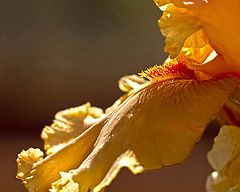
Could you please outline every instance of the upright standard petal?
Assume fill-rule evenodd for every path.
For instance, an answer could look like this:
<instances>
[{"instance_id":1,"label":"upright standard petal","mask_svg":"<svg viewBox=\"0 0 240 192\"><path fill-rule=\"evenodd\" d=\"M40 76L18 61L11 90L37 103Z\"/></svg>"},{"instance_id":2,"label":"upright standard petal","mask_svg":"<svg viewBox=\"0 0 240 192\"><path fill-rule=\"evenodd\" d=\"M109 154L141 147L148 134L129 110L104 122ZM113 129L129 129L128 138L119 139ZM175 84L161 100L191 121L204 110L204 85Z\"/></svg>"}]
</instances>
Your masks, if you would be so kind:
<instances>
[{"instance_id":1,"label":"upright standard petal","mask_svg":"<svg viewBox=\"0 0 240 192\"><path fill-rule=\"evenodd\" d=\"M194 70L197 70L209 73L212 77L219 73L228 72L237 73L239 76L240 70L240 56L239 52L240 44L240 40L239 36L240 30L239 21L240 17L240 13L239 9L240 5L240 0L234 0L229 1L221 0L191 0L187 1L181 0L155 0L155 2L164 12L162 17L160 20L160 28L164 36L166 36L166 44L165 51L170 53L171 58L176 57L180 51L184 51L184 45L187 39L188 38L200 30L204 33L202 37L198 38L198 42L205 42L216 51L217 55L219 56L217 60L203 66L204 67L199 66ZM212 65L214 65L216 71L214 75ZM191 52L194 52L194 45L193 43ZM202 62L196 61L200 63Z\"/></svg>"},{"instance_id":2,"label":"upright standard petal","mask_svg":"<svg viewBox=\"0 0 240 192\"><path fill-rule=\"evenodd\" d=\"M82 192L92 191L97 192L102 190L111 183L122 167L127 167L135 174L148 170L158 169L164 166L169 166L183 161L190 153L195 143L198 142L208 122L224 103L227 97L233 90L236 86L236 78L227 78L204 81L199 81L192 79L180 79L161 81L149 85L132 95L107 116L101 129L100 133L92 151L77 169L73 169L63 175L68 175L69 181L66 181L66 176L53 183L51 191L56 192L63 191L64 186L71 187L72 184L78 183L79 187L77 191Z\"/></svg>"},{"instance_id":3,"label":"upright standard petal","mask_svg":"<svg viewBox=\"0 0 240 192\"><path fill-rule=\"evenodd\" d=\"M196 14L192 11L184 8L178 8L171 4L166 7L166 8L159 22L160 29L163 35L166 36L166 45L164 49L166 52L170 54L170 58L174 58L178 55L182 48L184 44L186 39L191 35L201 29L201 24L200 20ZM190 42L190 40L189 39L188 46ZM192 43L196 43L194 40Z\"/></svg>"},{"instance_id":4,"label":"upright standard petal","mask_svg":"<svg viewBox=\"0 0 240 192\"><path fill-rule=\"evenodd\" d=\"M230 67L232 71L240 72L240 55L238 50L240 49L240 37L239 39L240 27L239 23L240 15L240 11L239 9L240 5L240 1L238 0L224 1L226 0L210 0L200 6L194 6L195 12L199 13L203 25L202 26L203 29L208 38L211 45L216 51L220 55L222 55L225 62ZM197 3L197 0L193 1Z\"/></svg>"},{"instance_id":5,"label":"upright standard petal","mask_svg":"<svg viewBox=\"0 0 240 192\"><path fill-rule=\"evenodd\" d=\"M216 137L213 149L209 152L208 157L209 162L216 171L211 174L208 179L207 186L207 190L210 192L235 192L239 191L240 187L240 128L235 126L223 126L220 131L219 135Z\"/></svg>"}]
</instances>

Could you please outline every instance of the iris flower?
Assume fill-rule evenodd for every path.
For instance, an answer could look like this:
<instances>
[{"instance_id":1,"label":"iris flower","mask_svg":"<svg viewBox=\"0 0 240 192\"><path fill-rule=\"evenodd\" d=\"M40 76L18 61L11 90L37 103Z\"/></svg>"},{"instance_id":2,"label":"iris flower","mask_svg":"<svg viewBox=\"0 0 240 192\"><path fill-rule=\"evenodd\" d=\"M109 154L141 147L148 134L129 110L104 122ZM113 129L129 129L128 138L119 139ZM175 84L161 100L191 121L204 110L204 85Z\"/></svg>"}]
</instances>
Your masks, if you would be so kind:
<instances>
[{"instance_id":1,"label":"iris flower","mask_svg":"<svg viewBox=\"0 0 240 192\"><path fill-rule=\"evenodd\" d=\"M90 103L56 113L55 119L51 125L44 128L41 136L44 141L46 155L38 149L31 148L20 153L17 160L18 166L17 178L21 179L27 189L31 192L43 192L47 191L56 192L100 192L111 183L122 167L127 167L134 175L145 171L154 170L180 163L187 158L193 149L194 145L199 141L209 122L216 116L224 124L215 140L213 148L208 155L208 159L214 170L207 180L207 191L212 192L240 192L240 130L238 126L240 121L240 95L239 88L240 56L239 52L240 40L240 27L238 23L240 18L240 0L191 0L187 1L177 0L154 0L160 9L164 11L159 23L162 34L166 37L165 51L169 54L169 58L161 65L157 65L140 73L140 76L134 75L124 77L119 80L119 87L125 93L112 106L105 110L95 107L91 107Z\"/></svg>"}]
</instances>

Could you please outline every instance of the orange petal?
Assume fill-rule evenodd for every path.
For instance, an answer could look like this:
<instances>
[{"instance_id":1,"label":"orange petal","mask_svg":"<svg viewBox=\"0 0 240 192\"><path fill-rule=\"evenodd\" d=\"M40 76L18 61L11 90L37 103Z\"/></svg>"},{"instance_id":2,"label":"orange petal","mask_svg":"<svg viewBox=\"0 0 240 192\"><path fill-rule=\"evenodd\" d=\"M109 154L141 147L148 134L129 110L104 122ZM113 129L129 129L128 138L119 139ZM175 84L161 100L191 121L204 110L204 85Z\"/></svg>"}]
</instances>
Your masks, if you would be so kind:
<instances>
[{"instance_id":1,"label":"orange petal","mask_svg":"<svg viewBox=\"0 0 240 192\"><path fill-rule=\"evenodd\" d=\"M179 46L182 45L186 38L190 34L194 32L198 29L201 29L207 38L210 45L216 51L218 55L221 55L230 68L230 70L236 72L240 72L240 56L239 52L240 46L240 40L239 35L240 31L240 27L239 23L240 13L239 9L240 5L240 1L238 0L224 1L226 0L190 0L186 1L182 0L155 0L156 4L159 6L167 5L164 8L164 18L171 15L168 10L170 6L176 6L175 10L180 13L182 12L177 10L184 10L186 18L182 19L178 19L181 17L169 17L168 25L164 26L160 26L163 33L166 37L166 51L170 53L172 59L179 50ZM171 37L176 40L169 44L170 40L167 40ZM175 38L173 34L179 34ZM185 31L181 32L183 28Z\"/></svg>"},{"instance_id":2,"label":"orange petal","mask_svg":"<svg viewBox=\"0 0 240 192\"><path fill-rule=\"evenodd\" d=\"M233 71L230 66L226 63L223 57L218 55L212 60L204 64L200 63L198 63L194 60L189 59L188 62L186 62L187 67L195 71L199 78L200 79L210 79L217 76L222 76L229 75L240 76L240 73L238 72Z\"/></svg>"},{"instance_id":3,"label":"orange petal","mask_svg":"<svg viewBox=\"0 0 240 192\"><path fill-rule=\"evenodd\" d=\"M239 9L240 5L240 1L238 0L224 1L226 0L209 0L208 3L203 4L203 6L196 6L196 11L200 15L202 23L202 28L207 36L211 45L216 51L220 55L222 55L227 64L231 67L231 70L238 72L240 71L240 56L239 52L240 46L240 37L239 39L240 28L239 21L240 17L240 13ZM193 1L197 3L197 0Z\"/></svg>"}]
</instances>

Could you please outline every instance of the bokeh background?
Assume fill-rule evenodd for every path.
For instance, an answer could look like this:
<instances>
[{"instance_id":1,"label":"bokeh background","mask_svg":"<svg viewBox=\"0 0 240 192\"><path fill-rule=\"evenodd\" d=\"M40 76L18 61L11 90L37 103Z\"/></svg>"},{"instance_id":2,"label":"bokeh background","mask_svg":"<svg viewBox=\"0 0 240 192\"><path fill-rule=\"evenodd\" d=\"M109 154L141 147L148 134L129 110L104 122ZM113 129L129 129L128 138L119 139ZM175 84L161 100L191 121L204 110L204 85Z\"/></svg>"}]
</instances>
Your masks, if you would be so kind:
<instances>
[{"instance_id":1,"label":"bokeh background","mask_svg":"<svg viewBox=\"0 0 240 192\"><path fill-rule=\"evenodd\" d=\"M0 150L1 154L0 161L0 191L15 192L25 192L24 188L19 181L15 179L16 169L15 161L18 153L23 149L31 147L38 147L42 148L43 144L39 136L44 125L50 124L56 112L70 107L77 106L89 101L95 106L105 108L111 105L121 94L117 84L119 78L124 75L136 73L152 65L163 62L166 56L163 52L163 40L157 25L157 21L161 14L157 8L151 0L90 0L0 0L0 126L1 130L0 139ZM189 191L200 192L204 191L205 179L210 172L210 168L206 160L206 154L211 145L212 137L207 134L190 157L185 163L169 168L165 168L158 172L146 173L134 177L128 170L122 170L119 176L106 191L123 192L153 192L157 191L172 192L184 192Z\"/></svg>"}]
</instances>

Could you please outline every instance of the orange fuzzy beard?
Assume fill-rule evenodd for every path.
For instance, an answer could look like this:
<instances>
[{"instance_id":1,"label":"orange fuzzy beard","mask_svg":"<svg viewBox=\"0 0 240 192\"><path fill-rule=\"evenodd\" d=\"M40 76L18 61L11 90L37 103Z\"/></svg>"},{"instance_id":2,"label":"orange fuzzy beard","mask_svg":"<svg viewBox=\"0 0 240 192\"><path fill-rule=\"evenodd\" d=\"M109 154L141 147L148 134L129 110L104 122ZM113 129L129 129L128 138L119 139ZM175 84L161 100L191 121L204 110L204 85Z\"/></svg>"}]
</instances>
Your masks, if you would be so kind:
<instances>
[{"instance_id":1,"label":"orange fuzzy beard","mask_svg":"<svg viewBox=\"0 0 240 192\"><path fill-rule=\"evenodd\" d=\"M184 61L178 61L175 63L168 63L164 65L156 65L146 70L139 73L140 76L148 79L152 81L156 81L161 80L179 78L187 78L196 79L196 77L194 71L190 69L186 66Z\"/></svg>"}]
</instances>

